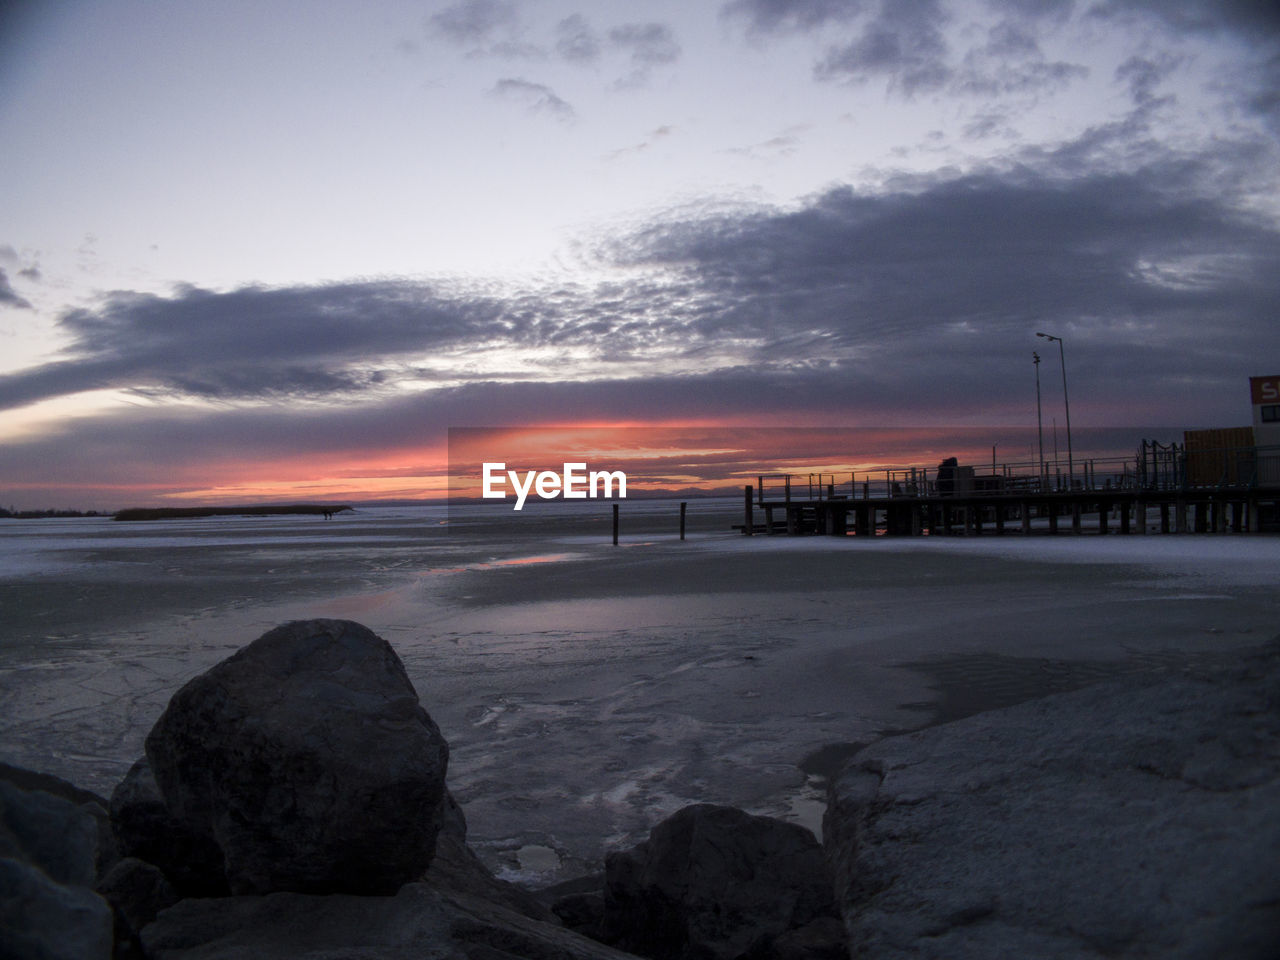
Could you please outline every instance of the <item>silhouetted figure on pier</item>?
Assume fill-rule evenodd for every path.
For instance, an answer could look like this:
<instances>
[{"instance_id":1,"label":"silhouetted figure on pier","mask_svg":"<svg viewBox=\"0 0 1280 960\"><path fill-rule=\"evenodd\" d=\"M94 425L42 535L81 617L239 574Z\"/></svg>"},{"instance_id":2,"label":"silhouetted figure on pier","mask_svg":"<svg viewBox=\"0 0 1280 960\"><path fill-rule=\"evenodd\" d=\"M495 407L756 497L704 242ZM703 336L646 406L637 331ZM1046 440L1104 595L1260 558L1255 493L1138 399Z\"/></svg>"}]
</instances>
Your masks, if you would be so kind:
<instances>
[{"instance_id":1,"label":"silhouetted figure on pier","mask_svg":"<svg viewBox=\"0 0 1280 960\"><path fill-rule=\"evenodd\" d=\"M955 478L958 466L958 457L948 457L941 462L937 470L936 490L939 496L952 496L955 488Z\"/></svg>"}]
</instances>

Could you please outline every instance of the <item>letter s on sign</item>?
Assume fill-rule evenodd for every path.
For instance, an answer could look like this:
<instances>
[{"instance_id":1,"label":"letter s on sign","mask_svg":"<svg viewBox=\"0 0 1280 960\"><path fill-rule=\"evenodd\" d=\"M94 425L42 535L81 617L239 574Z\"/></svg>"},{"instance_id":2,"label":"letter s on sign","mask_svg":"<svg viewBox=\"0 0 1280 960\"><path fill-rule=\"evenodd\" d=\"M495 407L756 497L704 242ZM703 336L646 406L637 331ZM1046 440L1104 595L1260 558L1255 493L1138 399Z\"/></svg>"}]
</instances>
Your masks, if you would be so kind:
<instances>
[{"instance_id":1,"label":"letter s on sign","mask_svg":"<svg viewBox=\"0 0 1280 960\"><path fill-rule=\"evenodd\" d=\"M1276 381L1268 381L1261 384L1261 395L1264 400L1269 401L1280 400L1280 384Z\"/></svg>"}]
</instances>

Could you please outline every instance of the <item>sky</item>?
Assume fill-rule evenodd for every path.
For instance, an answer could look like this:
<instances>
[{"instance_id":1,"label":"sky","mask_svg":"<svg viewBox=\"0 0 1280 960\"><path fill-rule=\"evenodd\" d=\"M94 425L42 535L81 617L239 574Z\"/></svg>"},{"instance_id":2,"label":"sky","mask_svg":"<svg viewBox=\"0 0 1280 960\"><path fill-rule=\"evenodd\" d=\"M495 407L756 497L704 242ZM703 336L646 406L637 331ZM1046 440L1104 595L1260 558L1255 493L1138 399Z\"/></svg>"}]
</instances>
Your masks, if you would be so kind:
<instances>
[{"instance_id":1,"label":"sky","mask_svg":"<svg viewBox=\"0 0 1280 960\"><path fill-rule=\"evenodd\" d=\"M440 488L450 427L609 425L917 428L1036 427L1036 351L1045 428L1065 426L1064 366L1073 427L1177 429L1249 424L1248 377L1280 373L1280 6L1270 0L595 0L173 2L17 0L0 7L0 505L105 509L176 502L422 496Z\"/></svg>"}]
</instances>

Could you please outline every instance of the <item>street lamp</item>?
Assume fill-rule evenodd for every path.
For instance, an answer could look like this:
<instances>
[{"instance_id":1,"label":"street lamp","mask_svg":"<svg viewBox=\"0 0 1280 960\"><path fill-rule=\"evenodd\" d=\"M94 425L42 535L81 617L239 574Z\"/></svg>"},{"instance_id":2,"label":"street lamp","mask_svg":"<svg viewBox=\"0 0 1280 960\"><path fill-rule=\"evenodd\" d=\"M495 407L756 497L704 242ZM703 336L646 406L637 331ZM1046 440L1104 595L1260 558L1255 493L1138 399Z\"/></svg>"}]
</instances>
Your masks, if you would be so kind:
<instances>
[{"instance_id":1,"label":"street lamp","mask_svg":"<svg viewBox=\"0 0 1280 960\"><path fill-rule=\"evenodd\" d=\"M1065 367L1065 362L1062 338L1037 331L1036 335L1050 341L1055 341L1059 344L1064 396L1064 404L1066 416L1067 441L1068 445L1068 490L1073 486L1073 461L1069 406Z\"/></svg>"},{"instance_id":2,"label":"street lamp","mask_svg":"<svg viewBox=\"0 0 1280 960\"><path fill-rule=\"evenodd\" d=\"M1033 362L1035 366L1036 391L1037 399L1037 420L1039 449L1038 472L1040 480L1040 488L1043 492L1045 485L1045 469L1042 420L1041 395L1039 373L1039 366L1041 359L1037 352L1033 351Z\"/></svg>"}]
</instances>

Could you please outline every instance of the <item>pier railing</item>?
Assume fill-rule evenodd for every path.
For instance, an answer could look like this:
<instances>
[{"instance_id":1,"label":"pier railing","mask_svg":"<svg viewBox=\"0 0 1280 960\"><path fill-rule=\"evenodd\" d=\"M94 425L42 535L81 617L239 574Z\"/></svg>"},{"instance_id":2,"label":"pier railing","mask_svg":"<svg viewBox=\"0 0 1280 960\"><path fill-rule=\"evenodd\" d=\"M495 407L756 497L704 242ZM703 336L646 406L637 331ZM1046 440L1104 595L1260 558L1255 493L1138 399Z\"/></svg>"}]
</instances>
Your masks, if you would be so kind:
<instances>
[{"instance_id":1,"label":"pier railing","mask_svg":"<svg viewBox=\"0 0 1280 960\"><path fill-rule=\"evenodd\" d=\"M1280 445L1188 451L1182 445L1145 441L1136 456L1089 458L1069 464L1061 459L1042 463L1022 461L986 464L890 467L845 473L757 474L756 497L758 502L892 499L943 496L977 497L1127 490L1173 491L1184 490L1227 490L1280 487Z\"/></svg>"}]
</instances>

